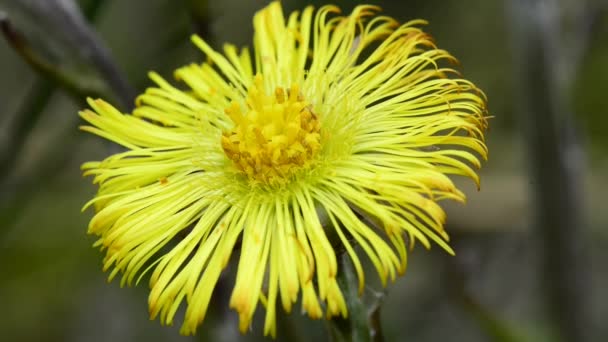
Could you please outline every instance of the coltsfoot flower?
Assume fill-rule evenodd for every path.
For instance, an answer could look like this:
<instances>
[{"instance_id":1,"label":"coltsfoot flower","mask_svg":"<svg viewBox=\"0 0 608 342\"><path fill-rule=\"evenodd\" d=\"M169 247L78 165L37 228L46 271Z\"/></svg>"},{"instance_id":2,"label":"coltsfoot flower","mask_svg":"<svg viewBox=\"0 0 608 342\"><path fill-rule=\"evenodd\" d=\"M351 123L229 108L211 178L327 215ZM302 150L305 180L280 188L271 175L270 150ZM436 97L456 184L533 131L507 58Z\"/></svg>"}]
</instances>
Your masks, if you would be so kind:
<instances>
[{"instance_id":1,"label":"coltsfoot flower","mask_svg":"<svg viewBox=\"0 0 608 342\"><path fill-rule=\"evenodd\" d=\"M405 271L407 250L416 240L428 248L434 242L452 254L444 227L445 213L436 202L445 198L464 202L465 196L446 175L464 175L479 183L475 169L488 153L482 137L486 127L485 98L481 91L445 64L457 61L446 51L436 48L430 36L418 27L426 22L418 20L401 25L388 16L376 16L377 6L357 6L349 16L340 16L338 7L324 6L315 13L311 7L284 17L280 3L275 1L254 16L254 52L225 44L222 55L196 35L191 40L206 54L207 62L185 66L174 73L189 89L178 89L153 72L149 77L157 84L139 97L132 115L125 115L103 100L88 100L92 110L83 110L80 116L90 124L81 128L126 147L127 151L83 165L84 175L92 175L100 191L84 208L94 205L96 211L88 230L99 237L95 245L105 251L104 270L111 270L109 278L122 274L121 284L131 284L150 270L149 314L164 324L171 324L180 305L186 305L182 334L194 334L204 318L217 281L235 251L239 259L230 305L239 315L241 331L246 331L260 302L266 310L264 333L275 336L277 301L288 313L299 300L302 311L313 318L348 315L345 299L336 278L339 270L336 255L340 249L348 253L358 274L360 292L366 284L355 246L359 246L375 266L383 285Z\"/></svg>"}]
</instances>

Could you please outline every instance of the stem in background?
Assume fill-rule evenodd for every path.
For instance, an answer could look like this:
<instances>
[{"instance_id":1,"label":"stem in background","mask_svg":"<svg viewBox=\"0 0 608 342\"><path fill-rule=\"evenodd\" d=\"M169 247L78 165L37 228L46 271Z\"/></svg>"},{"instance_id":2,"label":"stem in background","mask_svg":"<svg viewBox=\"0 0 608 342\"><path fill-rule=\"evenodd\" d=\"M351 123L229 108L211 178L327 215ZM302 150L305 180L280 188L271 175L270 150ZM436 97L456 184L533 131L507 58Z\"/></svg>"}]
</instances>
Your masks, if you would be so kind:
<instances>
[{"instance_id":1,"label":"stem in background","mask_svg":"<svg viewBox=\"0 0 608 342\"><path fill-rule=\"evenodd\" d=\"M584 237L584 225L582 215L582 177L583 161L581 147L577 140L568 93L571 85L560 83L569 78L559 78L564 70L559 65L567 65L563 59L559 21L562 14L557 0L509 0L513 32L516 70L519 77L517 91L528 156L535 209L535 230L539 241L542 263L543 292L553 327L562 341L589 341L589 313L588 302L589 288L588 259L585 252Z\"/></svg>"},{"instance_id":2,"label":"stem in background","mask_svg":"<svg viewBox=\"0 0 608 342\"><path fill-rule=\"evenodd\" d=\"M3 143L3 147L0 152L0 187L11 181L8 176L31 130L42 115L44 109L50 100L57 85L65 90L78 105L84 106L86 96L104 97L102 89L90 85L88 81L66 73L56 66L48 63L31 48L26 38L13 26L5 13L0 12L0 30L7 41L13 48L42 78L36 80L26 95L24 101L7 130L7 139ZM94 15L94 11L89 11L89 15ZM78 116L73 116L75 122Z\"/></svg>"},{"instance_id":3,"label":"stem in background","mask_svg":"<svg viewBox=\"0 0 608 342\"><path fill-rule=\"evenodd\" d=\"M105 97L103 90L86 85L87 81L65 74L57 67L48 63L30 48L26 39L19 31L12 26L6 14L0 11L0 28L3 35L14 49L41 77L36 79L26 95L7 132L7 139L4 143L4 147L0 151L0 187L2 191L0 197L0 213L3 217L3 222L8 226L16 218L26 202L25 200L33 188L45 179L42 175L49 172L48 168L35 168L32 175L11 177L10 173L20 152L31 130L35 126L58 86L66 91L77 104L85 105L84 99L88 96ZM49 165L53 168L58 168L70 154L63 153L69 144L62 140L51 147L52 151L45 151L38 165ZM102 0L93 0L82 10L89 20L95 20L102 5ZM73 125L69 125L71 131L76 124L79 116L73 115ZM75 138L70 133L66 132L70 143L74 143Z\"/></svg>"},{"instance_id":4,"label":"stem in background","mask_svg":"<svg viewBox=\"0 0 608 342\"><path fill-rule=\"evenodd\" d=\"M71 34L76 43L81 48L81 53L85 58L89 59L99 72L116 95L123 107L123 109L130 110L134 104L134 100L137 94L136 90L129 82L113 59L109 51L94 29L87 21L78 7L72 0L46 0L43 6L46 6L45 11L55 16L55 20L63 26L63 31ZM90 6L95 9L100 7L100 3L95 2Z\"/></svg>"},{"instance_id":5,"label":"stem in background","mask_svg":"<svg viewBox=\"0 0 608 342\"><path fill-rule=\"evenodd\" d=\"M25 61L39 74L51 82L57 84L64 89L79 103L84 104L84 99L88 96L94 96L99 97L103 95L103 90L90 86L86 80L81 80L74 76L63 72L57 67L47 62L32 49L24 36L13 26L5 13L0 12L0 29L7 41L20 56Z\"/></svg>"}]
</instances>

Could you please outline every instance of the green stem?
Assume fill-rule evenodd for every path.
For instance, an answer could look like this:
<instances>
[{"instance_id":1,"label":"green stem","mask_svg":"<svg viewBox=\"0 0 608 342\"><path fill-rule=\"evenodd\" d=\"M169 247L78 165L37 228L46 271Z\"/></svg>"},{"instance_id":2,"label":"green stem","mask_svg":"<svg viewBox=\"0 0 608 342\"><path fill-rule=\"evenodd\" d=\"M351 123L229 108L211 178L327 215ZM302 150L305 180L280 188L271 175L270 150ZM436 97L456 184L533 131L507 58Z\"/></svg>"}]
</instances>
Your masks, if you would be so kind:
<instances>
[{"instance_id":1,"label":"green stem","mask_svg":"<svg viewBox=\"0 0 608 342\"><path fill-rule=\"evenodd\" d=\"M576 123L578 119L573 111L571 92L573 85L573 71L577 62L561 52L572 50L572 46L564 40L564 22L576 22L571 13L577 13L577 6L584 6L587 1L573 2L569 5L559 1L529 0L525 1L509 1L513 32L515 77L521 124L528 159L531 201L534 215L533 228L539 245L540 271L545 310L557 335L556 341L591 341L589 323L592 316L590 290L591 284L589 268L590 260L588 255L589 247L584 188L585 160ZM578 37L581 42L585 37Z\"/></svg>"},{"instance_id":2,"label":"green stem","mask_svg":"<svg viewBox=\"0 0 608 342\"><path fill-rule=\"evenodd\" d=\"M96 97L101 97L104 91L91 84L90 80L81 80L76 76L63 71L55 65L49 63L36 53L29 45L27 40L18 30L14 28L6 14L0 12L0 29L7 41L20 56L27 63L40 75L52 83L57 84L76 100L76 102L84 104L84 100L87 96Z\"/></svg>"},{"instance_id":3,"label":"green stem","mask_svg":"<svg viewBox=\"0 0 608 342\"><path fill-rule=\"evenodd\" d=\"M30 192L43 181L48 178L42 175L56 173L48 170L61 167L69 155L65 153L68 146L72 146L77 139L77 135L73 134L78 118L75 114L72 119L73 124L68 125L68 129L57 142L45 150L35 165L47 165L43 168L33 167L31 172L25 174L13 175L14 166L26 140L30 137L32 129L38 122L58 86L66 91L77 104L84 105L84 99L88 96L102 97L102 92L101 88L86 84L91 82L63 72L58 66L48 63L30 47L26 39L11 23L6 13L0 11L0 32L17 53L37 72L40 77L36 79L24 98L24 102L20 107L8 129L6 144L0 150L0 213L0 220L7 228L18 217L27 202ZM94 20L98 14L103 2L99 0L92 0L84 9L85 16L90 20ZM8 230L0 230L0 242L4 233Z\"/></svg>"},{"instance_id":4,"label":"green stem","mask_svg":"<svg viewBox=\"0 0 608 342\"><path fill-rule=\"evenodd\" d=\"M339 286L343 291L348 311L348 317L344 318L339 317L328 320L328 327L331 340L337 342L347 341L358 342L381 342L383 338L380 328L379 309L379 304L376 302L368 308L359 294L358 289L358 281L356 272L348 254L344 252L340 257L340 267L338 275Z\"/></svg>"}]
</instances>

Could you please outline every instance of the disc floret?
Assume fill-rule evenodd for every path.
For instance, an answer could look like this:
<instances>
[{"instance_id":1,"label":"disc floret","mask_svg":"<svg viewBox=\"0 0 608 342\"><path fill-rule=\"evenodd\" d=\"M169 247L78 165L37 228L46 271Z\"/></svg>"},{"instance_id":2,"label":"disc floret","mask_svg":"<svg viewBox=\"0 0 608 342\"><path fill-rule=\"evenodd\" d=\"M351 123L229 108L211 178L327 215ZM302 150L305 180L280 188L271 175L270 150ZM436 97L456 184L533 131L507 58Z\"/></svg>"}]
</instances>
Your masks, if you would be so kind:
<instances>
[{"instance_id":1,"label":"disc floret","mask_svg":"<svg viewBox=\"0 0 608 342\"><path fill-rule=\"evenodd\" d=\"M320 148L320 123L310 104L305 100L297 84L292 84L288 90L278 86L272 95L265 93L262 75L257 75L248 93L244 107L234 100L225 111L234 124L232 130L223 132L221 141L224 152L232 160L235 167L248 177L252 181L267 184L285 183L294 173L308 167Z\"/></svg>"}]
</instances>

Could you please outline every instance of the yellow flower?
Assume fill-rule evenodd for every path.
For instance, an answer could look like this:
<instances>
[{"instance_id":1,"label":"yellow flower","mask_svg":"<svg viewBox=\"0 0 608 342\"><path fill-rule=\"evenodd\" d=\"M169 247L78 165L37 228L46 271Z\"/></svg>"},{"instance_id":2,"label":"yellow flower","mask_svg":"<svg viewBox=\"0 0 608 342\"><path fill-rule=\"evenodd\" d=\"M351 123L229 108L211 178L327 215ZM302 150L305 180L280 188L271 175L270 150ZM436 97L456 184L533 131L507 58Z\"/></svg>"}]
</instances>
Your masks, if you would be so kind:
<instances>
[{"instance_id":1,"label":"yellow flower","mask_svg":"<svg viewBox=\"0 0 608 342\"><path fill-rule=\"evenodd\" d=\"M436 48L431 38L418 28L420 20L400 25L392 18L376 15L378 7L358 5L349 16L338 16L339 8L327 5L316 12L310 7L284 18L280 3L275 1L254 16L254 53L225 44L223 55L195 35L191 40L207 55L206 63L183 66L174 75L190 89L181 91L153 72L149 75L156 85L139 97L132 115L124 115L103 100L88 100L93 110L83 110L80 116L91 124L81 128L124 146L127 150L100 161L84 163L83 169L99 186L99 194L84 207L94 205L96 211L88 231L100 237L96 244L105 251L104 270L111 270L110 279L122 273L122 284L130 284L151 270L150 316L170 325L180 304L187 303L182 334L193 334L204 318L213 290L233 251L238 251L238 268L229 306L239 314L241 332L247 331L259 302L266 308L264 332L274 337L277 301L288 313L299 299L303 312L314 318L348 315L345 300L335 275L339 272L336 251L345 249L357 270L360 292L366 284L356 245L369 257L384 284L406 270L406 241L418 241L428 248L433 241L452 254L443 225L446 216L437 201L443 199L463 201L465 197L446 175L465 175L479 183L475 169L488 154L482 138L486 125L484 94L471 83L441 64L456 61L448 52Z\"/></svg>"}]
</instances>

